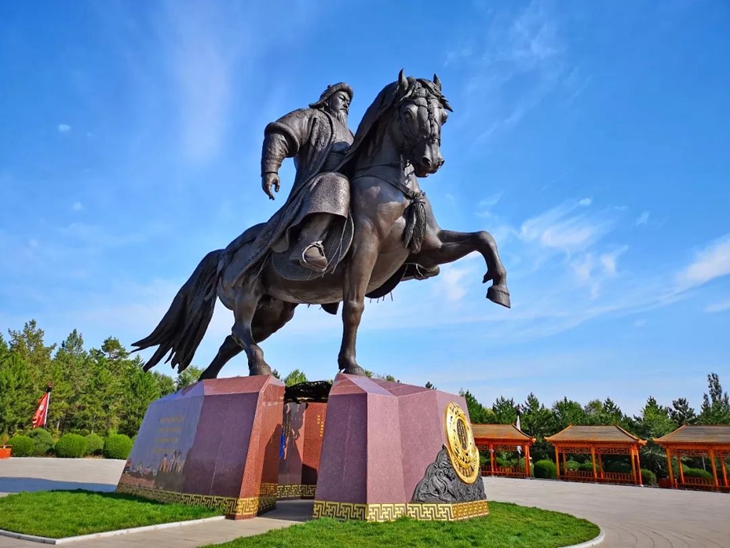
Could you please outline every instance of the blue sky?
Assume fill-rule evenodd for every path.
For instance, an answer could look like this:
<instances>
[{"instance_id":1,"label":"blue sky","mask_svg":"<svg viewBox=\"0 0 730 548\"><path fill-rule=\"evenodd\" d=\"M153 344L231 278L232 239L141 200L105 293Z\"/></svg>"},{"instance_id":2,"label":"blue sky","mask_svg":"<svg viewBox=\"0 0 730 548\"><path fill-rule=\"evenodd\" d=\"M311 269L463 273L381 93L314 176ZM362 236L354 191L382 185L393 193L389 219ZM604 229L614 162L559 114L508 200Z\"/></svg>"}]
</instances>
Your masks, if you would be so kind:
<instances>
[{"instance_id":1,"label":"blue sky","mask_svg":"<svg viewBox=\"0 0 730 548\"><path fill-rule=\"evenodd\" d=\"M500 395L523 400L531 391L548 404L565 395L583 402L608 396L634 414L650 394L666 404L682 396L698 407L711 370L730 386L730 189L730 73L725 66L730 45L730 6L723 1L543 2L465 2L443 11L438 3L355 2L269 1L251 9L242 2L4 2L0 9L0 327L17 329L33 317L55 342L77 327L91 346L113 334L127 345L149 333L205 252L223 247L251 224L267 219L282 203L294 177L290 160L282 170L283 193L272 203L260 190L259 167L263 128L267 122L317 99L326 85L345 80L356 90L350 118L353 129L377 92L404 68L410 76L429 77L437 71L454 111L443 131L444 168L422 182L443 228L468 231L486 229L496 236L508 273L514 308L506 311L485 300L482 258L470 257L443 269L439 278L401 285L388 301L367 305L358 347L361 365L417 385L430 381L448 392L468 388L487 405ZM299 367L312 379L331 378L335 373L341 321L314 308L301 308L292 323L263 345L269 362L283 373ZM220 305L194 362L206 366L232 325L232 315ZM224 369L224 375L246 374L245 360L239 356Z\"/></svg>"}]
</instances>

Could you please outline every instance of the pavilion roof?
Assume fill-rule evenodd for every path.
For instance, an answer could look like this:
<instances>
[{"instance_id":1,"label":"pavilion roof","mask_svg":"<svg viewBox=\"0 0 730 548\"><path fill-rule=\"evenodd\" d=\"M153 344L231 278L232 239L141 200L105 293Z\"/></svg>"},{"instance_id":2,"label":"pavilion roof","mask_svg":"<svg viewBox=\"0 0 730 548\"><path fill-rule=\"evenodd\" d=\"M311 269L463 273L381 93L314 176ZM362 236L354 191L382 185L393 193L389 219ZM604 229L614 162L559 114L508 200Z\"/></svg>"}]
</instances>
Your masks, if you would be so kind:
<instances>
[{"instance_id":1,"label":"pavilion roof","mask_svg":"<svg viewBox=\"0 0 730 548\"><path fill-rule=\"evenodd\" d=\"M544 439L552 444L583 443L606 443L645 444L645 441L631 434L617 425L601 425L591 426L571 425L552 436L548 436Z\"/></svg>"},{"instance_id":2,"label":"pavilion roof","mask_svg":"<svg viewBox=\"0 0 730 548\"><path fill-rule=\"evenodd\" d=\"M520 430L513 424L472 424L472 428L475 440L484 439L496 440L513 442L518 442L521 444L535 442L534 438L526 434Z\"/></svg>"},{"instance_id":3,"label":"pavilion roof","mask_svg":"<svg viewBox=\"0 0 730 548\"><path fill-rule=\"evenodd\" d=\"M694 444L717 445L730 445L730 425L685 425L662 437L653 439L655 442L661 444Z\"/></svg>"}]
</instances>

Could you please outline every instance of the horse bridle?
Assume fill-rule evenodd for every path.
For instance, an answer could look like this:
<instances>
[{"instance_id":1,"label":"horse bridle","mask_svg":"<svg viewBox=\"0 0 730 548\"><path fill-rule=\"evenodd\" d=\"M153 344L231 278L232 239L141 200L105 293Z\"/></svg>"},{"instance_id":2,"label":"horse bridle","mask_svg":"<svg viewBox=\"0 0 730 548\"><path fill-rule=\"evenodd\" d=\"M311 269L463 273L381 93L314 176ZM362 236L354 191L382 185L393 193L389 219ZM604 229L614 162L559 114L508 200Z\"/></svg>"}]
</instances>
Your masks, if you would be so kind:
<instances>
[{"instance_id":1,"label":"horse bridle","mask_svg":"<svg viewBox=\"0 0 730 548\"><path fill-rule=\"evenodd\" d=\"M435 115L435 109L431 101L427 100L427 104L423 106L410 99L403 99L398 106L400 127L404 140L403 146L404 150L403 155L408 162L413 163L413 152L416 147L426 144L441 144L441 140ZM404 110L402 109L403 103L410 103L416 106L418 109L423 108L427 109L429 128L430 133L426 136L420 138L412 132L410 127L404 119Z\"/></svg>"}]
</instances>

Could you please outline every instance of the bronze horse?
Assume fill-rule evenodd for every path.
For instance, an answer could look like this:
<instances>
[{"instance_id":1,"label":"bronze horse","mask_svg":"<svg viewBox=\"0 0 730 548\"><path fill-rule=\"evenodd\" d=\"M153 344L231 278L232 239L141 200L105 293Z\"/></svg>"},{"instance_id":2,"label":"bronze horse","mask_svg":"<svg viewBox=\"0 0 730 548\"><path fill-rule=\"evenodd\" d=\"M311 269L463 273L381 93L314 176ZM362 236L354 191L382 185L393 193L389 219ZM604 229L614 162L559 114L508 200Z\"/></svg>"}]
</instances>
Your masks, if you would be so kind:
<instances>
[{"instance_id":1,"label":"bronze horse","mask_svg":"<svg viewBox=\"0 0 730 548\"><path fill-rule=\"evenodd\" d=\"M233 246L239 254L265 225L255 225L226 249L210 252L175 296L170 308L151 335L133 344L137 350L154 346L159 347L145 366L146 371L155 365L169 352L168 360L181 371L189 365L211 319L217 297L235 315L235 324L201 379L216 377L224 364L243 350L247 353L250 375L266 375L272 372L258 344L285 325L292 317L298 304L320 304L333 314L341 301L344 332L338 358L339 370L349 374L365 374L356 361L356 339L366 298L386 295L401 281L414 278L422 279L437 274L439 265L455 261L476 250L485 258L487 270L482 282L493 281L486 298L509 308L510 298L506 283L506 272L499 257L495 241L488 232L461 233L442 229L438 226L428 200L419 187L417 178L435 173L444 163L440 150L441 128L451 108L441 91L441 83L436 75L433 80L406 78L401 70L398 80L385 87L370 107L358 129L355 140L340 169L351 180L351 218L354 226L350 248L334 270L309 280L295 281L282 277L267 255L256 268L247 270L242 276L225 270L232 267L224 259ZM237 281L225 285L223 279Z\"/></svg>"}]
</instances>

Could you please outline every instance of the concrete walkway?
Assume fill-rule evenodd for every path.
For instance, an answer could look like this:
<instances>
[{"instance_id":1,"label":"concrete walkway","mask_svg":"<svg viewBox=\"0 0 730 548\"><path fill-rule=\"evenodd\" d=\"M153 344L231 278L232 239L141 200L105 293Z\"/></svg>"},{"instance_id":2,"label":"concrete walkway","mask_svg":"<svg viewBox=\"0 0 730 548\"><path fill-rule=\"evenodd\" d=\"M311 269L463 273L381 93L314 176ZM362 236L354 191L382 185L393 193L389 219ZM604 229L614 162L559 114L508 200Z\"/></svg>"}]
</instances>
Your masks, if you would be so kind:
<instances>
[{"instance_id":1,"label":"concrete walkway","mask_svg":"<svg viewBox=\"0 0 730 548\"><path fill-rule=\"evenodd\" d=\"M608 548L696 548L730 548L730 494L598 484L542 480L528 480L501 478L484 478L487 496L491 500L509 502L569 513L600 525L606 535L601 547Z\"/></svg>"},{"instance_id":2,"label":"concrete walkway","mask_svg":"<svg viewBox=\"0 0 730 548\"><path fill-rule=\"evenodd\" d=\"M500 478L484 478L488 500L510 502L569 513L589 520L601 526L607 536L601 547L612 548L730 548L730 495L726 494L536 480L524 480ZM248 536L306 521L312 513L312 501L292 501L278 504L277 509L260 518L238 521L226 520L70 544L73 548L140 548L145 545L161 548L191 548L207 544L224 542L243 536ZM34 490L79 488L113 491L124 463L120 461L90 459L78 460L48 459L11 459L0 461L0 494L25 490ZM0 548L39 548L39 544L0 537Z\"/></svg>"}]
</instances>

